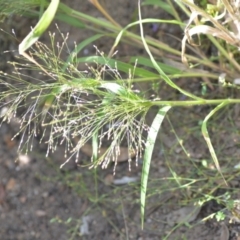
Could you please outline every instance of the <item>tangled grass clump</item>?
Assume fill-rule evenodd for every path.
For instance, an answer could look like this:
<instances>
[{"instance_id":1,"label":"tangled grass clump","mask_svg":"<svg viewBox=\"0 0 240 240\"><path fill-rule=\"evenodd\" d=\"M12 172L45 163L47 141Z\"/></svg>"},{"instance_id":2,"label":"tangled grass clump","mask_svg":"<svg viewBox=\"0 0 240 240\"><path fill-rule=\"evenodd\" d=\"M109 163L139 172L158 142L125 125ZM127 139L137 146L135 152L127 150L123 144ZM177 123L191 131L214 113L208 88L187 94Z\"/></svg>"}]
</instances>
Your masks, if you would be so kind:
<instances>
[{"instance_id":1,"label":"tangled grass clump","mask_svg":"<svg viewBox=\"0 0 240 240\"><path fill-rule=\"evenodd\" d=\"M98 132L98 137L101 147L102 139L111 140L111 144L109 150L97 162L93 162L92 166L102 165L105 169L111 160L117 164L117 158L121 143L126 140L128 146L130 159L133 153L138 158L142 153L144 143L142 131L147 130L145 122L145 116L147 112L152 105L151 101L145 99L120 79L114 79L107 81L101 78L102 73L98 70L89 67L89 72L78 71L77 66L70 64L66 67L66 63L59 58L62 48L59 48L59 52L55 53L42 43L38 43L31 56L35 59L41 59L48 74L43 76L43 80L37 79L28 75L23 71L29 68L39 70L31 63L11 63L15 70L14 75L9 76L2 72L1 87L7 89L1 93L0 98L3 106L7 108L5 113L4 120L10 121L22 107L28 109L20 117L20 126L22 134L22 139L20 148L32 148L30 144L33 138L37 136L41 127L42 131L42 138L48 145L47 156L50 151L56 151L58 146L64 144L66 145L66 155L68 155L68 160L74 156L78 159L78 154L82 146L91 139L94 134ZM106 65L101 67L101 71L107 71L107 62ZM111 69L111 73L117 72L117 69ZM120 76L119 73L114 76ZM47 140L44 135L48 136Z\"/></svg>"},{"instance_id":2,"label":"tangled grass clump","mask_svg":"<svg viewBox=\"0 0 240 240\"><path fill-rule=\"evenodd\" d=\"M74 26L80 27L84 26L87 30L94 30L97 34L79 43L73 52L68 51L69 55L66 61L61 60L61 55L66 44L66 39L62 39L64 44L55 46L54 35L50 36L52 45L50 49L39 42L29 51L29 55L25 52L32 47L53 19L50 7L46 10L48 18L44 25L43 17L20 45L19 52L29 60L27 63L12 63L15 69L13 75L1 74L0 86L6 90L0 93L1 106L5 107L4 114L4 120L8 121L20 114L22 139L20 148L32 148L31 142L39 133L41 128L41 138L48 146L47 154L51 151L56 151L58 146L65 144L67 161L73 157L77 160L79 152L87 141L94 138L99 150L105 141L110 143L107 151L99 157L93 157L89 167L101 166L106 169L110 161L114 161L116 166L122 143L127 145L129 163L132 156L141 157L144 151L141 181L141 210L143 227L144 212L148 179L154 145L156 141L158 132L167 113L173 107L185 107L214 106L205 116L203 120L197 119L201 126L201 131L214 163L215 174L213 183L220 175L227 187L231 177L221 169L216 148L210 137L207 125L211 118L231 104L239 104L240 100L237 95L226 91L226 95L221 94L221 88L233 88L238 92L240 66L237 60L239 56L240 21L239 17L240 1L209 1L213 11L209 11L209 4L199 6L192 1L182 0L175 2L189 19L187 24L178 14L179 9L169 1L144 1L145 3L161 7L173 16L174 20L158 19L141 19L141 0L138 1L139 20L128 24L123 28L104 10L97 0L91 1L103 14L109 21L97 19L86 14L72 9L57 0L51 2L56 13L55 17ZM151 23L174 25L182 29L184 33L181 50L175 49L165 42L145 35L143 25ZM113 37L115 41L107 57L103 54L78 58L78 53L87 45L104 36ZM214 186L208 176L208 172L204 178L207 186L199 192L179 181L180 177L171 169L174 180L181 189L185 188L189 197L191 192L199 194L203 203L217 198L213 193L223 185ZM164 87L181 94L181 99L177 94L172 98L168 98L167 94L161 99L163 90L158 88L156 100L145 97L143 92L138 93L133 86L136 82L144 82ZM132 46L142 48L147 52L145 56L130 56L129 62L122 62L111 58L120 41ZM145 122L147 112L154 106L158 110L150 127ZM96 66L87 66L87 71L79 71L78 66L82 62ZM39 78L29 76L27 72L29 70L40 72ZM140 36L129 30L134 26L140 26ZM192 85L204 86L204 92L188 86ZM207 51L201 45L202 38L210 47ZM199 181L199 174L190 179L191 184ZM196 164L202 175L206 173L202 166ZM130 75L126 79L122 79L120 71ZM183 140L178 139L180 145L185 152ZM141 67L136 67L136 58L140 63ZM196 203L198 196L190 200ZM185 84L181 84L182 80L187 80ZM191 158L191 154L186 154L187 158ZM195 44L196 35L199 41ZM27 110L22 114L21 109ZM205 158L200 161L205 162Z\"/></svg>"}]
</instances>

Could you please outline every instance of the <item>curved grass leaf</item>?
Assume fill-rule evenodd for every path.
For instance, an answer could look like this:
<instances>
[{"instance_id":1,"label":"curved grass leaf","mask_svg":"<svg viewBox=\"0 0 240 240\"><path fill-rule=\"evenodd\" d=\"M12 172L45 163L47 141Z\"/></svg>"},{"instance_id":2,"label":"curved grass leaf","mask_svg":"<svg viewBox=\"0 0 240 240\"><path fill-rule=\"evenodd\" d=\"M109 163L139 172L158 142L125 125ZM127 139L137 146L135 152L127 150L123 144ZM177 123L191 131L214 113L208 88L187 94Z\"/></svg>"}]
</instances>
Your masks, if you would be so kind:
<instances>
[{"instance_id":1,"label":"curved grass leaf","mask_svg":"<svg viewBox=\"0 0 240 240\"><path fill-rule=\"evenodd\" d=\"M19 54L23 55L25 51L31 47L39 38L44 32L48 27L52 21L54 17L57 10L59 4L59 0L52 0L47 9L44 13L41 18L37 24L32 30L24 39L20 44L19 47Z\"/></svg>"},{"instance_id":2,"label":"curved grass leaf","mask_svg":"<svg viewBox=\"0 0 240 240\"><path fill-rule=\"evenodd\" d=\"M146 143L146 147L144 155L143 166L141 180L141 196L140 200L141 204L141 217L142 229L143 227L144 220L145 206L146 199L147 185L149 172L152 155L153 150L157 135L165 116L168 111L171 107L172 106L165 106L160 109L155 117L148 133L148 135Z\"/></svg>"},{"instance_id":3,"label":"curved grass leaf","mask_svg":"<svg viewBox=\"0 0 240 240\"><path fill-rule=\"evenodd\" d=\"M211 155L213 159L215 165L219 173L220 173L226 184L227 186L227 184L221 172L221 169L213 146L211 142L207 128L207 123L210 118L219 110L223 107L227 105L228 104L227 100L226 102L223 102L220 104L209 113L205 118L202 124L202 128L201 128L203 136L207 144Z\"/></svg>"},{"instance_id":4,"label":"curved grass leaf","mask_svg":"<svg viewBox=\"0 0 240 240\"><path fill-rule=\"evenodd\" d=\"M187 96L193 99L198 100L203 100L203 99L196 96L192 94L177 86L165 73L160 67L155 60L149 48L144 36L143 28L143 24L144 20L142 20L141 13L141 7L140 0L138 0L139 19L140 31L141 37L144 47L150 58L155 68L158 72L160 75L168 85L177 90L186 96Z\"/></svg>"}]
</instances>

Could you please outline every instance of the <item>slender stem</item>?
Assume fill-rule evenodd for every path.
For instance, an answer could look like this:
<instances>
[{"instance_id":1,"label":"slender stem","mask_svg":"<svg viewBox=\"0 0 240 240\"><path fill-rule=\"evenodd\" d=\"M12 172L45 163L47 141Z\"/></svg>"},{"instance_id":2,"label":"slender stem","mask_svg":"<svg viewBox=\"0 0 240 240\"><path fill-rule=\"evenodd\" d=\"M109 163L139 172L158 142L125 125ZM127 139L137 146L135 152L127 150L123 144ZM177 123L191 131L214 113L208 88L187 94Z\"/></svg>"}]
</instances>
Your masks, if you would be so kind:
<instances>
[{"instance_id":1,"label":"slender stem","mask_svg":"<svg viewBox=\"0 0 240 240\"><path fill-rule=\"evenodd\" d=\"M209 99L211 100L206 99L196 100L176 101L155 101L151 103L154 105L158 105L163 106L161 105L178 106L187 106L204 105L216 105L220 104L224 102L227 104L233 104L240 103L240 99Z\"/></svg>"}]
</instances>

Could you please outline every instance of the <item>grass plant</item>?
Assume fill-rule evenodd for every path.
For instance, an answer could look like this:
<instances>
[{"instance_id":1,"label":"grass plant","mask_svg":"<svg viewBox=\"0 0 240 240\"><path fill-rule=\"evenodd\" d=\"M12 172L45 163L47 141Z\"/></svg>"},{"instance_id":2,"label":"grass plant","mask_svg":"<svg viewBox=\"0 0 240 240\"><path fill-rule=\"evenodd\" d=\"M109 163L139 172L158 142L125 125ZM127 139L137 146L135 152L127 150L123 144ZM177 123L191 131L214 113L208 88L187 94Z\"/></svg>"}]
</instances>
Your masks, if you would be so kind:
<instances>
[{"instance_id":1,"label":"grass plant","mask_svg":"<svg viewBox=\"0 0 240 240\"><path fill-rule=\"evenodd\" d=\"M75 10L58 1L51 1L49 7L53 6L57 13L46 20L47 12L43 13L37 25L20 45L20 54L30 49L28 54L22 54L27 58L25 63L15 62L11 63L16 71L10 75L2 72L0 83L4 90L0 94L1 104L5 108L3 120L10 121L23 106L26 110L21 117L21 148L32 149L31 141L38 133L39 127L43 129L42 139L48 144L47 154L51 151L57 151L57 146L65 144L67 161L74 157L78 158L79 152L84 144L93 138L93 159L88 165L92 169L100 165L105 169L112 160L116 168L122 142L127 141L129 164L133 155L138 159L143 157L141 188L141 199L142 227L144 222L145 201L148 196L158 194L163 190L155 186L156 180L148 181L154 145L157 141L158 132L164 119L178 108L192 108L207 107L209 111L204 111L205 117L196 119L201 127L196 123L197 131L201 131L209 150L210 155L204 156L208 159L213 158L212 170L210 160L202 159L198 162L188 153L181 138L177 136L174 124L169 127L175 134L178 143L188 161L183 161L184 168L194 169L191 176L179 174L174 168L168 154L164 156L173 176L163 180L178 183L173 189L183 189L183 202L205 203L212 200L228 206L226 195L219 196L215 193L220 189L224 189L225 193L233 195L236 190L229 187L231 181L239 172L227 160L220 163L219 158L223 153L219 152L220 144L216 147L210 133L222 126L216 118L225 109L227 115L233 111L233 105L240 103L237 93L239 89L238 79L240 66L237 60L239 56L239 8L238 1L214 1L210 4L195 4L191 1L178 0L174 6L171 1L145 0L142 5L138 0L139 19L123 27L105 10L97 0L92 1L93 5L109 20L97 19L84 13ZM39 42L33 45L51 22L54 17L73 26L93 31L93 35L77 45L73 51L68 50L68 57L62 61L61 56L66 46L67 39L63 37L62 44L55 44L54 34L50 35L52 49ZM149 23L175 25L183 30L184 35L179 49L175 49L168 44L157 39L144 35L144 25ZM114 39L114 43L107 54L98 51L97 55L79 58L82 48L105 36ZM114 59L114 54L120 42L139 48L144 47L147 54L143 56L130 56L129 62L119 59ZM136 88L136 84L141 85L142 82L158 85L176 93L174 99L161 97L164 91L159 89L160 98L156 97L152 99ZM141 9L145 5L157 6L168 12L173 20L159 19L141 19ZM36 17L40 14L32 6L48 6L47 1L26 1L25 16ZM14 8L14 1L7 5L0 1L0 7L4 7L3 18L10 13L19 13L19 9ZM98 157L98 150L106 139L110 143L109 148L102 156ZM24 72L28 69L42 72L40 79L33 79ZM154 109L158 109L152 124L148 125L145 117ZM195 91L189 86L197 81L202 83L202 88ZM81 63L88 63L87 71L80 71L77 66ZM135 25L140 27L140 34L131 31ZM187 84L179 85L179 79L183 79ZM236 126L234 120L230 118L234 131ZM206 43L207 51L200 43ZM198 188L199 184L203 184L200 192ZM186 24L183 15L189 19ZM180 119L187 120L180 113ZM225 116L220 119L228 122ZM191 131L191 127L187 130L190 136ZM45 134L49 130L47 141Z\"/></svg>"}]
</instances>

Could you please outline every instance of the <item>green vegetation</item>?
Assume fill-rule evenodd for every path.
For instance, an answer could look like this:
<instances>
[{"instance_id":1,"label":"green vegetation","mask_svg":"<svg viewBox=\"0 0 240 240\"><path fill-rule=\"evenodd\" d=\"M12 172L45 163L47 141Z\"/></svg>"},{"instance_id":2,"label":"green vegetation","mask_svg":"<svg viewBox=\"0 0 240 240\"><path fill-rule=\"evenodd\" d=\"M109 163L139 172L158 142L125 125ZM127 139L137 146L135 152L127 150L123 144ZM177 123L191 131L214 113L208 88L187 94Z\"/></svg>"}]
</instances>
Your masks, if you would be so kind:
<instances>
[{"instance_id":1,"label":"green vegetation","mask_svg":"<svg viewBox=\"0 0 240 240\"><path fill-rule=\"evenodd\" d=\"M234 168L233 159L224 155L224 150L217 138L229 134L234 134L233 142L238 131L234 117L234 105L240 103L238 96L240 66L237 60L239 56L239 7L234 5L236 1L232 1L232 5L226 0L208 4L205 0L196 5L186 0L173 1L146 0L138 6L138 19L123 27L95 0L90 1L108 20L98 19L73 9L58 1L23 1L22 5L15 5L16 1L12 1L0 1L3 18L12 13L19 14L21 7L25 16L38 18L41 14L38 24L19 46L19 53L25 57L27 62L14 62L15 73L7 76L2 71L1 86L5 90L0 93L1 104L7 108L4 114L4 121L10 120L23 105L26 110L22 117L20 135L28 140L21 142L20 149L31 149L31 140L37 134L39 125L43 128L43 140L46 129L50 131L47 142L49 151L56 151L59 145L65 144L68 156L66 162L73 157L77 158L80 150L89 140L93 140L93 161L87 164L91 169L101 165L105 169L112 160L117 164L121 142L128 141L128 158L134 155L138 159L143 156L140 203L141 207L142 227L144 222L145 202L147 197L169 191L181 191L182 204L191 202L200 205L213 200L234 212L234 208L228 203L234 200L236 189L228 185L238 174L238 169ZM67 47L66 38L62 38L63 45L58 45L57 50L54 35L50 34L52 46L47 46L37 41L54 18L76 27L81 31L85 29L91 30L94 34L80 43L71 52ZM151 178L150 172L154 145L157 141L158 132L165 119L177 141L168 150L163 145L165 161L173 177L163 179L168 182L168 187L160 183L164 180ZM144 24L164 24L171 26L177 26L185 35L179 40L179 50L156 38L144 35ZM181 127L187 132L187 136L195 136L200 142L204 139L211 155L203 153L199 160L191 155L184 145L184 139L180 138L174 129ZM115 40L107 55L101 52L93 56L79 57L85 47L106 36ZM145 56L127 56L128 60L113 58L120 42L135 48L145 48ZM146 5L161 8L169 14L172 20L160 19L142 19L141 10ZM177 156L179 166L187 171L178 174L169 154L177 155L174 148L179 147L185 154L185 160ZM42 71L45 75L44 79L32 79L24 73L25 68L34 71ZM108 150L98 158L98 148L106 137L110 143ZM145 118L149 112L156 112L155 118L149 127ZM205 111L196 118L196 114L192 114L190 108L195 110L201 106L206 106ZM86 62L89 66L88 73L79 70L78 65ZM177 113L180 122L171 124L169 116ZM142 82L149 85L148 91L140 91ZM214 214L219 221L224 217L221 211ZM65 47L69 51L66 59L61 59ZM147 92L155 92L156 97L150 98ZM135 27L140 27L140 35L134 31ZM224 190L224 194L216 194L219 189ZM189 126L185 124L187 113ZM192 88L194 84L202 88ZM183 20L188 16L188 22ZM179 83L184 79L185 84ZM40 7L40 13L36 7ZM165 91L170 94L166 96ZM173 36L168 36L174 40Z\"/></svg>"}]
</instances>

